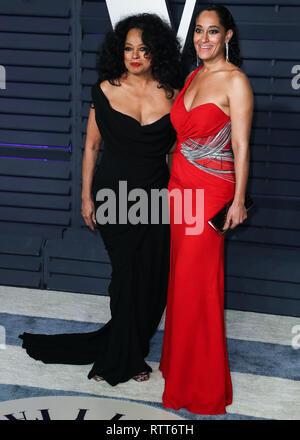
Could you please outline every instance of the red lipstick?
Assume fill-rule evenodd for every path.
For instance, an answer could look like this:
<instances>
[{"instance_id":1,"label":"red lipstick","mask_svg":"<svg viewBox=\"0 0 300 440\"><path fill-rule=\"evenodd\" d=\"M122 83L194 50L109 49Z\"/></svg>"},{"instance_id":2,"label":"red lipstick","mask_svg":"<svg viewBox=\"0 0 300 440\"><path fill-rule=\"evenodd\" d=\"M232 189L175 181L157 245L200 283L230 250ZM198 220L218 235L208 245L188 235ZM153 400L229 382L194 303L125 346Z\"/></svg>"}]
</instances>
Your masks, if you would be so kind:
<instances>
[{"instance_id":1,"label":"red lipstick","mask_svg":"<svg viewBox=\"0 0 300 440\"><path fill-rule=\"evenodd\" d=\"M133 62L130 64L134 67L139 67L141 64L137 62Z\"/></svg>"}]
</instances>

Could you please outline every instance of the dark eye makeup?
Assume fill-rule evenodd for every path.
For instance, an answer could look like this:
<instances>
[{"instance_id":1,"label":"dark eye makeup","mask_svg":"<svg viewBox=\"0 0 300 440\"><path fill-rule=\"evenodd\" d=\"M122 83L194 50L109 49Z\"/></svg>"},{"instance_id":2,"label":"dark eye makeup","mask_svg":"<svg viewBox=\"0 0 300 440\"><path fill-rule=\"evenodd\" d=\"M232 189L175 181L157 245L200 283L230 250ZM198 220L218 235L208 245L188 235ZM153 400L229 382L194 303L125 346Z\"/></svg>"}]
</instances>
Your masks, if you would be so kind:
<instances>
[{"instance_id":1,"label":"dark eye makeup","mask_svg":"<svg viewBox=\"0 0 300 440\"><path fill-rule=\"evenodd\" d=\"M208 33L214 34L219 33L219 30L217 29L212 29L208 31L210 32ZM194 32L197 33L199 33L203 30L200 28L195 28Z\"/></svg>"},{"instance_id":2,"label":"dark eye makeup","mask_svg":"<svg viewBox=\"0 0 300 440\"><path fill-rule=\"evenodd\" d=\"M150 49L145 46L141 47L140 46L140 51L144 52L147 56L150 52ZM125 46L124 50L127 51L133 50L132 49L132 47L128 46Z\"/></svg>"}]
</instances>

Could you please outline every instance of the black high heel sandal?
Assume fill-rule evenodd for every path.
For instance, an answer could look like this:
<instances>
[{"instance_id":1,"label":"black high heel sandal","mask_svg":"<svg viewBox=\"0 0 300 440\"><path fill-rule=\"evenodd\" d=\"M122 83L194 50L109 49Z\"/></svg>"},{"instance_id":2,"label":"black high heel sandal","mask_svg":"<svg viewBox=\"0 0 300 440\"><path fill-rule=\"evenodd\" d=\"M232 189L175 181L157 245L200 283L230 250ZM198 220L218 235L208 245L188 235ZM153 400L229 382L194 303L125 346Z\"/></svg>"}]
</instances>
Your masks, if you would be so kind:
<instances>
[{"instance_id":1,"label":"black high heel sandal","mask_svg":"<svg viewBox=\"0 0 300 440\"><path fill-rule=\"evenodd\" d=\"M143 382L149 380L150 376L150 373L148 372L143 372L133 377L134 380L138 382ZM98 382L103 381L105 380L100 376L95 375L93 378L93 379Z\"/></svg>"},{"instance_id":2,"label":"black high heel sandal","mask_svg":"<svg viewBox=\"0 0 300 440\"><path fill-rule=\"evenodd\" d=\"M93 377L94 380L98 382L103 381L105 380L101 377L96 375Z\"/></svg>"},{"instance_id":3,"label":"black high heel sandal","mask_svg":"<svg viewBox=\"0 0 300 440\"><path fill-rule=\"evenodd\" d=\"M149 380L150 376L150 373L148 372L143 372L133 377L134 380L138 382L141 382Z\"/></svg>"}]
</instances>

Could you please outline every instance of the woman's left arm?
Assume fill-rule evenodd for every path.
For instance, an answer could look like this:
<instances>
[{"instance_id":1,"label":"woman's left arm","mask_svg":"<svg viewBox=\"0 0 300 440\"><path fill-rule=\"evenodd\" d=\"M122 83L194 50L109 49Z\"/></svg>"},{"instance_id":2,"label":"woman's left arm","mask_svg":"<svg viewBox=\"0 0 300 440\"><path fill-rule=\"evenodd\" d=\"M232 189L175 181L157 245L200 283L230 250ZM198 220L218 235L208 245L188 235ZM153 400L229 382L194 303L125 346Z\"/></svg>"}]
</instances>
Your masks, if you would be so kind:
<instances>
[{"instance_id":1,"label":"woman's left arm","mask_svg":"<svg viewBox=\"0 0 300 440\"><path fill-rule=\"evenodd\" d=\"M247 184L249 168L249 159L250 155L249 148L249 140L251 128L253 111L253 93L247 76L242 71L234 71L232 75L229 86L229 92L228 92L230 112L232 136L231 142L234 156L235 178L235 192L233 202L228 211L227 218L223 229L233 229L247 218L247 212L244 205L246 188Z\"/></svg>"}]
</instances>

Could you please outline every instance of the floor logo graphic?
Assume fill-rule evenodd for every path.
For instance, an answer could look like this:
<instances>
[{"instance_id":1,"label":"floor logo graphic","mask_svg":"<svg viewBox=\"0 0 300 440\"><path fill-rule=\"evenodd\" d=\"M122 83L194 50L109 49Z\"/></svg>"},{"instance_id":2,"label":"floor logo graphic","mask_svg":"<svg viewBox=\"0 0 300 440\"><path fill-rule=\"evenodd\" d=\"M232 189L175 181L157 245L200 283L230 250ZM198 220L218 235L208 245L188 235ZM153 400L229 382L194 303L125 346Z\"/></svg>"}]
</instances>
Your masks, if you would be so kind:
<instances>
[{"instance_id":1,"label":"floor logo graphic","mask_svg":"<svg viewBox=\"0 0 300 440\"><path fill-rule=\"evenodd\" d=\"M141 403L115 399L71 396L52 396L50 397L44 397L21 399L0 403L0 420L84 420L110 420L114 421L123 420L186 420L173 413L165 410Z\"/></svg>"}]
</instances>

